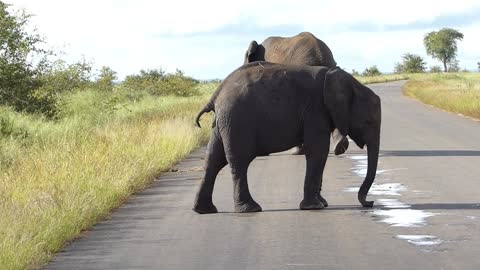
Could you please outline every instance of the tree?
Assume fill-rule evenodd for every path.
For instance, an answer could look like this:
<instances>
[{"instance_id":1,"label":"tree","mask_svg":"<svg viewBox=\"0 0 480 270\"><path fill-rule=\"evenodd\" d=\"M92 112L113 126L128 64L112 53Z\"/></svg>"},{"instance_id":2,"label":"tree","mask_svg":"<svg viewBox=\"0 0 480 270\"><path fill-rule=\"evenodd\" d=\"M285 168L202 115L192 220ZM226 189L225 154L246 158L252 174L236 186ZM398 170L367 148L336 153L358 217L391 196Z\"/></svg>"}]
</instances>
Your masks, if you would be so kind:
<instances>
[{"instance_id":1,"label":"tree","mask_svg":"<svg viewBox=\"0 0 480 270\"><path fill-rule=\"evenodd\" d=\"M360 76L360 73L354 69L352 69L352 73L351 71L352 76Z\"/></svg>"},{"instance_id":2,"label":"tree","mask_svg":"<svg viewBox=\"0 0 480 270\"><path fill-rule=\"evenodd\" d=\"M480 72L480 62L477 62L478 71Z\"/></svg>"},{"instance_id":3,"label":"tree","mask_svg":"<svg viewBox=\"0 0 480 270\"><path fill-rule=\"evenodd\" d=\"M421 73L425 72L426 68L426 64L421 56L409 53L407 53L402 56L402 63L397 63L394 68L394 72L397 73Z\"/></svg>"},{"instance_id":4,"label":"tree","mask_svg":"<svg viewBox=\"0 0 480 270\"><path fill-rule=\"evenodd\" d=\"M100 74L96 82L98 87L102 90L112 90L113 88L113 83L117 78L117 72L113 71L110 67L104 66L100 69Z\"/></svg>"},{"instance_id":5,"label":"tree","mask_svg":"<svg viewBox=\"0 0 480 270\"><path fill-rule=\"evenodd\" d=\"M366 68L362 74L362 76L377 76L382 74L379 70L375 64L374 66L373 66Z\"/></svg>"},{"instance_id":6,"label":"tree","mask_svg":"<svg viewBox=\"0 0 480 270\"><path fill-rule=\"evenodd\" d=\"M431 56L435 59L440 60L443 64L444 68L444 72L448 72L448 64L456 60L457 44L457 40L462 40L464 37L462 33L456 30L448 28L443 28L437 32L433 31L425 35L424 39L424 43L426 50L427 54Z\"/></svg>"},{"instance_id":7,"label":"tree","mask_svg":"<svg viewBox=\"0 0 480 270\"><path fill-rule=\"evenodd\" d=\"M43 40L34 29L31 33L27 31L29 20L31 16L24 11L19 11L14 14L10 13L10 5L0 1L0 104L11 106L18 110L35 111L42 106L44 100L34 96L34 91L41 83L39 78L47 68L48 64L47 57L53 53L42 48Z\"/></svg>"}]
</instances>

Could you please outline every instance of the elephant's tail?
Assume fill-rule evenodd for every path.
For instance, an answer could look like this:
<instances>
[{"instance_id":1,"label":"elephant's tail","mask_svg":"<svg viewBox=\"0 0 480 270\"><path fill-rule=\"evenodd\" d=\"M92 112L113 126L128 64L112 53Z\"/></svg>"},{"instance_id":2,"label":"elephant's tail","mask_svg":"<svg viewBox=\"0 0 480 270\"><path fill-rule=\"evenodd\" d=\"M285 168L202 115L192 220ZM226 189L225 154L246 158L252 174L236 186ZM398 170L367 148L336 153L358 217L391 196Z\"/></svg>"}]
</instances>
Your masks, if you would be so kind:
<instances>
[{"instance_id":1,"label":"elephant's tail","mask_svg":"<svg viewBox=\"0 0 480 270\"><path fill-rule=\"evenodd\" d=\"M200 123L200 119L203 114L209 112L214 111L215 113L215 102L220 93L223 88L224 82L222 82L217 88L213 94L212 95L209 102L208 102L198 114L196 118L196 125L199 127L201 127Z\"/></svg>"},{"instance_id":2,"label":"elephant's tail","mask_svg":"<svg viewBox=\"0 0 480 270\"><path fill-rule=\"evenodd\" d=\"M204 106L204 107L198 114L196 118L196 123L197 127L201 128L200 121L200 119L203 114L211 111L214 110L214 104L213 102L209 102L208 104Z\"/></svg>"}]
</instances>

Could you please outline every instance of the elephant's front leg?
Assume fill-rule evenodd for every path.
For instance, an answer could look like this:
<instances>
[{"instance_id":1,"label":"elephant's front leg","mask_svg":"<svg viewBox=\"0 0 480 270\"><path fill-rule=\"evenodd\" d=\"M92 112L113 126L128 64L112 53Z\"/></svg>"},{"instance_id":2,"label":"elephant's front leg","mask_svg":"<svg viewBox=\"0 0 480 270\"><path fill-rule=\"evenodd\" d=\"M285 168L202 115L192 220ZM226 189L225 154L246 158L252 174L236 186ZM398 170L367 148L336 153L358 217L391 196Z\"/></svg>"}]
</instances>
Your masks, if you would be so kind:
<instances>
[{"instance_id":1,"label":"elephant's front leg","mask_svg":"<svg viewBox=\"0 0 480 270\"><path fill-rule=\"evenodd\" d=\"M322 184L323 173L329 151L330 141L330 134L326 132L318 136L315 141L310 142L306 141L305 145L306 149L306 173L304 185L304 198L300 204L300 209L304 210L321 209L329 205L327 201L320 195Z\"/></svg>"},{"instance_id":2,"label":"elephant's front leg","mask_svg":"<svg viewBox=\"0 0 480 270\"><path fill-rule=\"evenodd\" d=\"M259 212L263 210L258 203L253 199L249 191L248 183L247 178L247 174L248 164L244 165L232 164L232 170L234 193L234 197L235 211L240 213L251 212Z\"/></svg>"}]
</instances>

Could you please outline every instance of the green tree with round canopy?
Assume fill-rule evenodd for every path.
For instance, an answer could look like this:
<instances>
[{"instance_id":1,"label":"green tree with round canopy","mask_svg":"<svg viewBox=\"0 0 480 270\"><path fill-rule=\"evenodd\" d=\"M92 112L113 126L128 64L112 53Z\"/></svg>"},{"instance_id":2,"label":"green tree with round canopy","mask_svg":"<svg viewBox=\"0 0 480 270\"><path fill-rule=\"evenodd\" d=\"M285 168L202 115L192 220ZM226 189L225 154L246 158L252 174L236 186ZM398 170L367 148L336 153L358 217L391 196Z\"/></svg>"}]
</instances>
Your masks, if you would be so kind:
<instances>
[{"instance_id":1,"label":"green tree with round canopy","mask_svg":"<svg viewBox=\"0 0 480 270\"><path fill-rule=\"evenodd\" d=\"M426 50L427 54L431 56L435 59L440 60L443 64L444 68L444 72L448 72L448 64L454 63L456 59L457 47L457 40L462 40L464 36L462 33L454 29L448 28L444 28L438 31L432 31L425 35L424 39L424 43Z\"/></svg>"}]
</instances>

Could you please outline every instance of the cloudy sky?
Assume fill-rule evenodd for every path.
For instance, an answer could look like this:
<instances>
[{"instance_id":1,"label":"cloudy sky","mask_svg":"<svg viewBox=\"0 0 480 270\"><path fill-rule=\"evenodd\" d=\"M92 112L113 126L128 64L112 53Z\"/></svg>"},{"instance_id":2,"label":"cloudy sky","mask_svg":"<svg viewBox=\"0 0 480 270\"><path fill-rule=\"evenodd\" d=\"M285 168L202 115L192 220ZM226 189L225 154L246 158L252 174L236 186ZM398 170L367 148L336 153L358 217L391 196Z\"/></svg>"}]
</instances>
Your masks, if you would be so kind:
<instances>
[{"instance_id":1,"label":"cloudy sky","mask_svg":"<svg viewBox=\"0 0 480 270\"><path fill-rule=\"evenodd\" d=\"M163 0L159 1L147 0L2 0L18 8L24 8L33 15L32 22L45 37L49 45L66 53L64 57L68 62L83 58L93 61L96 67L106 65L118 72L120 78L143 69L162 68L171 72L177 68L198 79L223 78L242 63L245 50L251 40L263 41L267 36L291 36L303 31L310 31L330 47L339 66L347 70L363 71L365 67L376 65L383 72L392 72L395 63L401 61L401 55L408 52L422 55L429 66L442 64L426 55L422 37L428 32L448 27L462 31L465 39L459 43L458 56L461 68L476 70L480 55L480 0L418 0L386 1L376 0L352 1L296 0L292 1L274 0L242 0L238 1L216 0Z\"/></svg>"}]
</instances>

